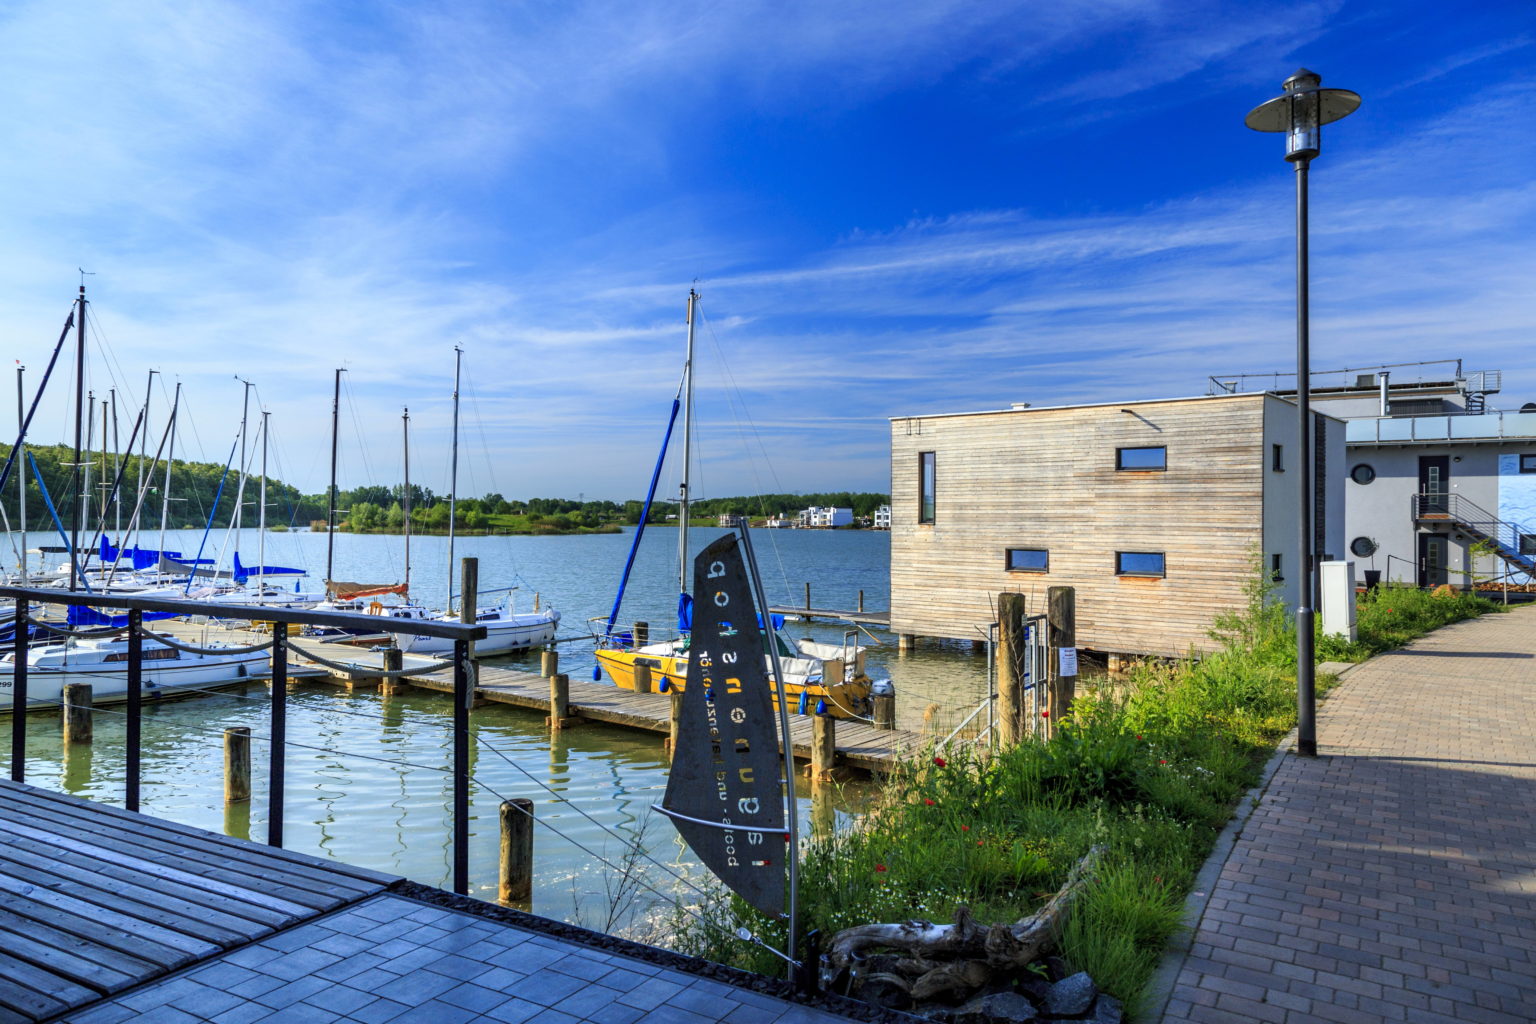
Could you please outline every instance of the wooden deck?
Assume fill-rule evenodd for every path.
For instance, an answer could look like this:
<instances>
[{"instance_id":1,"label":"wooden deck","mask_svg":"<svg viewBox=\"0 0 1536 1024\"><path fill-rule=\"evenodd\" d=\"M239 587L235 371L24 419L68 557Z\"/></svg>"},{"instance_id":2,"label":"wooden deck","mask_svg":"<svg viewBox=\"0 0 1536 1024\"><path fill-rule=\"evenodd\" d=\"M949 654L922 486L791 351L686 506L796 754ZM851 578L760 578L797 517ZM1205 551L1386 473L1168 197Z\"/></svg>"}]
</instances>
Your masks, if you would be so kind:
<instances>
[{"instance_id":1,"label":"wooden deck","mask_svg":"<svg viewBox=\"0 0 1536 1024\"><path fill-rule=\"evenodd\" d=\"M0 1024L41 1021L300 922L374 896L399 879L392 876L237 840L5 780L0 781Z\"/></svg>"},{"instance_id":2,"label":"wooden deck","mask_svg":"<svg viewBox=\"0 0 1536 1024\"><path fill-rule=\"evenodd\" d=\"M833 619L860 625L869 625L885 628L890 626L890 611L875 611L824 609L782 606L769 608L770 613L804 621L819 619Z\"/></svg>"}]
</instances>

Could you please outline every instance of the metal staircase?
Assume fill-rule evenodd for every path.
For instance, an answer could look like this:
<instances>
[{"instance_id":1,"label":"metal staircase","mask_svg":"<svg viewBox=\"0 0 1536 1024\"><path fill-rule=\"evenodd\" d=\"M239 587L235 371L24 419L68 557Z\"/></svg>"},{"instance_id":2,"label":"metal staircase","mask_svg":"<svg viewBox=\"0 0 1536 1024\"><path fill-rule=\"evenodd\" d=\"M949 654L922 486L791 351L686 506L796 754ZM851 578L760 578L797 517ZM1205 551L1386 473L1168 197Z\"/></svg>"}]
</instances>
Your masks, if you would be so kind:
<instances>
[{"instance_id":1,"label":"metal staircase","mask_svg":"<svg viewBox=\"0 0 1536 1024\"><path fill-rule=\"evenodd\" d=\"M1413 520L1418 524L1449 523L1480 541L1486 541L1491 551L1513 569L1536 578L1536 533L1517 523L1502 520L1457 493L1421 493L1411 496ZM1523 546L1521 541L1532 537Z\"/></svg>"}]
</instances>

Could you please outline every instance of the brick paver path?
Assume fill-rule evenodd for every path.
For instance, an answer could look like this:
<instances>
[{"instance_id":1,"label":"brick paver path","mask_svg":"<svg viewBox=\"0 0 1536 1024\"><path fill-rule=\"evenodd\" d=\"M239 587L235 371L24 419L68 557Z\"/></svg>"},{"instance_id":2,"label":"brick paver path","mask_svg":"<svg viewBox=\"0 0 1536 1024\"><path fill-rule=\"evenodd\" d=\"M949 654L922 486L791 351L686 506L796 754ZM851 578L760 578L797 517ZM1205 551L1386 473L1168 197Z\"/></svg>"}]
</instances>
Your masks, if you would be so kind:
<instances>
[{"instance_id":1,"label":"brick paver path","mask_svg":"<svg viewBox=\"0 0 1536 1024\"><path fill-rule=\"evenodd\" d=\"M845 1024L847 1018L504 924L386 894L282 932L136 989L64 1015L66 1024L491 1024Z\"/></svg>"},{"instance_id":2,"label":"brick paver path","mask_svg":"<svg viewBox=\"0 0 1536 1024\"><path fill-rule=\"evenodd\" d=\"M1386 1021L1528 1022L1536 1020L1536 608L1460 623L1353 669L1319 709L1319 758L1286 758L1222 870L1164 1013L1163 1022L1373 1022Z\"/></svg>"}]
</instances>

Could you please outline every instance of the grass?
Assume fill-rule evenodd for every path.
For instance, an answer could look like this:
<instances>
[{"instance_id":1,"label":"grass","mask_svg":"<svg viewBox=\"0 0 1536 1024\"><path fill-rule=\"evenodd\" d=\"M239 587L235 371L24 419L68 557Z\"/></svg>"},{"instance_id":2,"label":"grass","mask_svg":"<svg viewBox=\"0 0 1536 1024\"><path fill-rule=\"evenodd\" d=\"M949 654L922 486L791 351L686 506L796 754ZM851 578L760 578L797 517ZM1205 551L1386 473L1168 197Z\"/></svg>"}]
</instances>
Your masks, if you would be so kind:
<instances>
[{"instance_id":1,"label":"grass","mask_svg":"<svg viewBox=\"0 0 1536 1024\"><path fill-rule=\"evenodd\" d=\"M1060 954L1136 1012L1146 1010L1147 984L1179 920L1194 879L1241 795L1254 785L1275 744L1295 723L1295 643L1289 618L1264 583L1253 584L1246 609L1217 618L1214 652L1176 665L1140 665L1125 685L1084 691L1050 742L1031 740L989 756L966 750L913 760L886 779L876 809L843 834L810 840L804 848L801 877L802 929L829 935L852 925L917 917L946 921L964 904L984 923L1025 918L1060 886L1072 865L1096 842L1109 847L1102 866L1061 935ZM1454 621L1497 609L1491 602L1471 596L1437 596L1393 586L1361 599L1358 641L1319 640L1320 659L1360 660ZM766 941L782 943L782 928L719 889L692 916L678 916L676 942L688 952L762 973L782 974L782 964L772 954L729 937L743 923Z\"/></svg>"}]
</instances>

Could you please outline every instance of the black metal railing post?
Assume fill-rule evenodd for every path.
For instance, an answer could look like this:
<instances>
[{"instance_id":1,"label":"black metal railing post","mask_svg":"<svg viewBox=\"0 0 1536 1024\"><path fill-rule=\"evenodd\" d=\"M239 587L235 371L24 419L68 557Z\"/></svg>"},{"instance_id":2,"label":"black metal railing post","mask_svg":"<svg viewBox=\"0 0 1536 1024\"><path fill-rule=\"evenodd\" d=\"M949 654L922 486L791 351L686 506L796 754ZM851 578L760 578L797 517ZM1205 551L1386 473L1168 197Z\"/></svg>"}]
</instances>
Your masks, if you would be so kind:
<instances>
[{"instance_id":1,"label":"black metal railing post","mask_svg":"<svg viewBox=\"0 0 1536 1024\"><path fill-rule=\"evenodd\" d=\"M142 685L143 649L142 610L130 609L128 613L128 628L127 709L125 746L125 808L136 813L140 808L140 792L142 737Z\"/></svg>"},{"instance_id":2,"label":"black metal railing post","mask_svg":"<svg viewBox=\"0 0 1536 1024\"><path fill-rule=\"evenodd\" d=\"M461 639L454 642L453 796L453 887L456 894L467 895L469 890L468 852L469 836L469 712L474 693L470 683L468 642Z\"/></svg>"},{"instance_id":3,"label":"black metal railing post","mask_svg":"<svg viewBox=\"0 0 1536 1024\"><path fill-rule=\"evenodd\" d=\"M26 600L18 598L15 603L15 633L13 645L13 704L11 756L11 780L20 783L25 781L26 741L26 713L27 709L29 604Z\"/></svg>"},{"instance_id":4,"label":"black metal railing post","mask_svg":"<svg viewBox=\"0 0 1536 1024\"><path fill-rule=\"evenodd\" d=\"M273 642L271 658L271 705L269 767L269 804L268 845L281 848L283 844L285 746L286 742L288 651L286 623L272 622Z\"/></svg>"}]
</instances>

